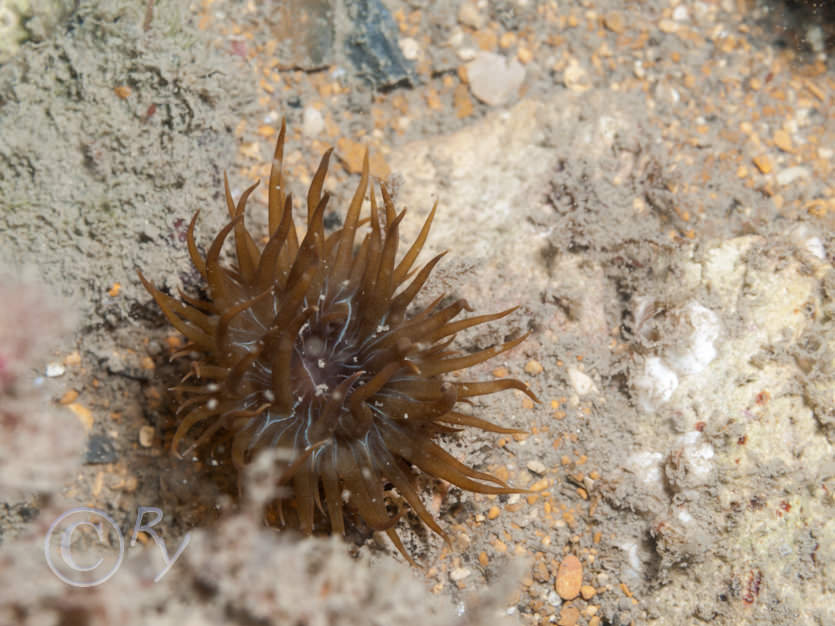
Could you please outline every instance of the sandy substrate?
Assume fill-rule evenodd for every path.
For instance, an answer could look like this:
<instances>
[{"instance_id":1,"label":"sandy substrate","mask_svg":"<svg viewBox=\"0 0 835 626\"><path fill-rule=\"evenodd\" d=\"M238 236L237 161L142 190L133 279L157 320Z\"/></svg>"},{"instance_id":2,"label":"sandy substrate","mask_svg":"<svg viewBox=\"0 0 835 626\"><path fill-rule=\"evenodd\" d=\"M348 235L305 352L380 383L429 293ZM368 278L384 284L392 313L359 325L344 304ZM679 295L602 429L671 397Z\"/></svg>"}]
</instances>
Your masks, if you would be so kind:
<instances>
[{"instance_id":1,"label":"sandy substrate","mask_svg":"<svg viewBox=\"0 0 835 626\"><path fill-rule=\"evenodd\" d=\"M0 510L0 624L590 624L835 624L835 296L834 75L825 46L833 30L744 0L697 2L289 2L269 11L254 3L205 0L188 8L159 1L150 17L133 3L81 1L68 18L0 66ZM167 358L181 344L136 278L137 268L170 293L199 290L200 276L189 263L184 234L194 210L201 209L196 237L204 247L224 224L223 173L228 172L234 197L266 174L280 119L288 120L287 166L293 192L303 197L323 150L334 144L336 157L325 187L334 194L332 224L339 224L357 181L362 152L372 149L372 174L388 182L407 215L400 229L403 243L412 242L436 199L440 206L424 256L450 250L424 295L465 297L479 314L520 305L511 317L459 336L461 350L481 349L530 331L525 343L468 375L522 378L542 401L538 405L518 391L485 396L474 404L479 415L528 433L505 436L470 430L443 441L459 459L533 493L484 497L441 483L427 483L423 499L453 540L450 547L406 516L397 529L424 570L412 569L384 539L353 531L347 541L277 535L259 522L264 476L250 476L242 500L228 496L230 479L197 460L172 458L168 450L172 409L168 388L182 371ZM114 577L87 590L63 583L49 570L43 544L54 519L80 505L106 513L115 525L96 543L125 544L124 562L104 551ZM165 518L130 546L139 507L157 507ZM249 228L265 233L266 190L262 184L249 205ZM178 557L165 577L158 538Z\"/></svg>"}]
</instances>

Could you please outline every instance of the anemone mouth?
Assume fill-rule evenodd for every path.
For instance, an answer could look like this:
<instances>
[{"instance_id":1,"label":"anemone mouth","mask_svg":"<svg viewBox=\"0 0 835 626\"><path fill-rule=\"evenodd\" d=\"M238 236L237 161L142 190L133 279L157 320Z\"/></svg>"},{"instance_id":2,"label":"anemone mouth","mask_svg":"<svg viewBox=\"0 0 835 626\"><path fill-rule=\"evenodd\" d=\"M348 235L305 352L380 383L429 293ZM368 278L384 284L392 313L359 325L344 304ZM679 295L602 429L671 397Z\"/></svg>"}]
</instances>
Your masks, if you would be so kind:
<instances>
[{"instance_id":1,"label":"anemone mouth","mask_svg":"<svg viewBox=\"0 0 835 626\"><path fill-rule=\"evenodd\" d=\"M159 291L139 273L140 279L173 326L190 341L180 355L198 355L192 364L192 374L176 388L182 398L172 451L225 450L236 467L244 467L261 449L276 448L288 453L278 484L288 487L293 515L284 515L286 500L278 499L270 519L279 526L293 525L310 534L318 518L329 522L332 532L345 533L345 510L372 529L386 532L402 554L411 561L393 527L407 507L427 526L446 539L444 532L423 505L415 483L416 474L425 473L471 491L486 493L518 492L495 477L461 463L436 443L438 436L466 426L499 433L515 432L455 408L473 397L515 388L539 401L522 381L507 378L472 382L448 381L445 375L472 367L519 345L527 335L466 355L451 349L457 332L502 318L516 309L457 319L470 306L461 298L443 306L444 295L413 313L413 302L443 254L414 270L414 264L425 243L437 207L432 208L416 240L398 260L398 226L406 212L397 213L387 188L381 184L382 208L378 203L365 157L362 175L340 229L326 235L322 218L330 196L322 191L331 151L325 153L308 190L306 234L300 239L294 225L292 196L285 194L282 161L286 128L282 122L271 168L268 192L269 240L260 247L245 226L245 206L255 184L235 204L226 181L226 199L230 220L201 256L194 235L198 212L193 216L186 236L190 257L207 284L208 299L174 298ZM231 234L235 248L235 262L231 267L220 264L221 249ZM404 507L392 514L383 485L391 485ZM370 216L361 220L360 211L370 185Z\"/></svg>"}]
</instances>

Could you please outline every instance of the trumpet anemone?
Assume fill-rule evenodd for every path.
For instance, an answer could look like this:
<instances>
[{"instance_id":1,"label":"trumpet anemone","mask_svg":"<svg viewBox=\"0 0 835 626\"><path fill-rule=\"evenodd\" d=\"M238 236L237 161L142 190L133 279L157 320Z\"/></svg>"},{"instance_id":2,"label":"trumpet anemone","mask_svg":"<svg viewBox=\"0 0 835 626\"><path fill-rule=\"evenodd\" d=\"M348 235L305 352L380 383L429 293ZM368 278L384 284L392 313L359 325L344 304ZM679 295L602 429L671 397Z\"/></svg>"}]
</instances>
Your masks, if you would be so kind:
<instances>
[{"instance_id":1,"label":"trumpet anemone","mask_svg":"<svg viewBox=\"0 0 835 626\"><path fill-rule=\"evenodd\" d=\"M399 227L406 211L397 212L386 186L380 185L381 205L369 180L368 155L341 228L326 234L323 218L330 199L323 187L332 150L325 152L307 193L307 230L301 239L294 224L292 195L287 193L282 163L286 127L281 125L268 182L268 240L261 246L245 227L245 206L258 183L248 188L235 203L225 179L225 195L230 220L214 239L203 257L193 237L199 211L191 220L186 237L191 260L206 283L206 300L181 293L179 299L164 294L139 273L140 279L168 320L189 342L182 354L194 359L189 378L177 387L183 399L172 447L178 454L206 448L226 450L236 468L244 467L264 448L284 451L279 482L288 494L276 502L273 522L279 526L293 525L308 535L326 521L333 533L345 533L346 523L358 517L371 529L386 532L399 551L412 562L394 528L398 518L410 507L424 524L446 539L445 533L423 504L415 481L420 471L469 491L490 494L518 492L496 477L463 464L438 444L439 435L470 427L498 433L515 433L461 409L474 397L515 388L537 400L522 381L506 378L466 382L448 376L497 356L519 345L528 335L473 353L461 354L451 348L457 332L508 316L514 309L457 319L469 306L465 300L439 297L418 310L412 305L443 253L416 269L415 264L427 238L436 211L433 207L414 242L398 259ZM221 262L221 249L230 234L234 240L234 261L229 267ZM361 219L361 209L370 185L370 216Z\"/></svg>"}]
</instances>

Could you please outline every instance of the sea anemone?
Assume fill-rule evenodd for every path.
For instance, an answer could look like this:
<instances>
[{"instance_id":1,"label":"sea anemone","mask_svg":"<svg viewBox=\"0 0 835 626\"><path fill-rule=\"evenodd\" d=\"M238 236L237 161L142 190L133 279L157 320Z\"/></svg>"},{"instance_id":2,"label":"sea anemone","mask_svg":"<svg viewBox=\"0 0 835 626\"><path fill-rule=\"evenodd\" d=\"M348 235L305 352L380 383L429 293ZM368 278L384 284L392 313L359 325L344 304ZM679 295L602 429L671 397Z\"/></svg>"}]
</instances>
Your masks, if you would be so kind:
<instances>
[{"instance_id":1,"label":"sea anemone","mask_svg":"<svg viewBox=\"0 0 835 626\"><path fill-rule=\"evenodd\" d=\"M377 531L385 531L402 554L411 561L393 527L406 507L386 506L406 502L424 524L446 539L445 533L423 505L415 482L419 471L476 493L497 494L519 492L492 475L464 465L436 443L439 435L468 426L499 433L516 433L456 408L474 397L515 388L537 400L524 382L508 378L471 382L451 381L444 375L479 364L520 344L527 335L481 351L463 355L450 349L457 332L507 316L515 309L454 320L463 310L472 311L465 300L439 297L419 310L411 310L413 301L444 253L437 255L417 271L412 268L426 240L435 212L434 206L411 248L397 261L398 227L406 212L396 213L388 188L381 184L382 208L378 206L372 184L369 218L359 218L369 184L368 155L342 227L326 235L323 219L330 195L322 190L332 150L325 152L307 193L307 231L300 241L293 220L292 195L287 192L282 167L285 127L282 122L269 177L268 204L269 239L260 247L244 224L245 206L257 183L248 188L235 204L225 178L225 192L230 221L212 242L204 259L195 243L194 230L199 211L192 218L186 236L192 262L206 283L207 300L180 294L180 300L160 292L139 272L139 277L171 324L189 340L181 354L193 358L191 372L177 388L183 400L176 413L182 416L171 443L174 453L189 454L197 448L227 451L235 467L242 468L262 449L277 448L286 460L278 481L289 493L287 512L279 499L276 525L293 525L308 535L325 519L334 533L345 533L347 513ZM221 250L228 235L234 235L235 262L231 268L221 264ZM356 243L358 229L368 226L360 244Z\"/></svg>"}]
</instances>

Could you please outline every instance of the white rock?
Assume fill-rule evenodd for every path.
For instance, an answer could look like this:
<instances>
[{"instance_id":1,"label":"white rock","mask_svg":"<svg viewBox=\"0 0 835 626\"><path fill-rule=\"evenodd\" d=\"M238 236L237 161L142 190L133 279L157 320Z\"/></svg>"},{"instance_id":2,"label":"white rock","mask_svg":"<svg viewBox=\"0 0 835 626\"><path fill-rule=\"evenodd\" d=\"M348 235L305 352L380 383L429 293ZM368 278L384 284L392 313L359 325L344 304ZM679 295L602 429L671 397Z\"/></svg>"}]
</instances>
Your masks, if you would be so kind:
<instances>
[{"instance_id":1,"label":"white rock","mask_svg":"<svg viewBox=\"0 0 835 626\"><path fill-rule=\"evenodd\" d=\"M715 452L711 444L702 442L702 434L697 431L691 431L678 438L677 442L682 448L682 459L688 464L688 468L692 476L699 479L706 479L713 469L713 459Z\"/></svg>"},{"instance_id":2,"label":"white rock","mask_svg":"<svg viewBox=\"0 0 835 626\"><path fill-rule=\"evenodd\" d=\"M303 116L303 134L307 137L318 137L323 131L325 126L323 116L318 110L311 106L305 108Z\"/></svg>"},{"instance_id":3,"label":"white rock","mask_svg":"<svg viewBox=\"0 0 835 626\"><path fill-rule=\"evenodd\" d=\"M810 172L808 168L801 166L794 166L781 170L776 177L777 183L782 186L786 186L801 178L807 178L810 176Z\"/></svg>"},{"instance_id":4,"label":"white rock","mask_svg":"<svg viewBox=\"0 0 835 626\"><path fill-rule=\"evenodd\" d=\"M788 234L792 242L797 246L806 250L818 259L825 260L826 256L825 248L821 238L812 231L806 223L796 225Z\"/></svg>"},{"instance_id":5,"label":"white rock","mask_svg":"<svg viewBox=\"0 0 835 626\"><path fill-rule=\"evenodd\" d=\"M527 465L527 469L536 474L543 475L546 471L546 466L540 461L535 459L528 462Z\"/></svg>"},{"instance_id":6,"label":"white rock","mask_svg":"<svg viewBox=\"0 0 835 626\"><path fill-rule=\"evenodd\" d=\"M652 356L645 359L643 369L632 381L632 385L636 393L639 405L644 411L650 412L668 401L679 384L679 379L676 373L660 358L656 356Z\"/></svg>"},{"instance_id":7,"label":"white rock","mask_svg":"<svg viewBox=\"0 0 835 626\"><path fill-rule=\"evenodd\" d=\"M818 237L813 237L806 240L805 244L805 248L814 256L822 260L824 260L826 256L825 249L822 240Z\"/></svg>"},{"instance_id":8,"label":"white rock","mask_svg":"<svg viewBox=\"0 0 835 626\"><path fill-rule=\"evenodd\" d=\"M450 578L453 582L457 582L469 577L472 573L470 569L466 568L456 568L450 572Z\"/></svg>"},{"instance_id":9,"label":"white rock","mask_svg":"<svg viewBox=\"0 0 835 626\"><path fill-rule=\"evenodd\" d=\"M514 58L509 61L502 55L484 51L480 51L467 66L467 74L471 90L474 96L486 104L493 106L503 105L513 99L517 94L524 80L525 74L524 67Z\"/></svg>"},{"instance_id":10,"label":"white rock","mask_svg":"<svg viewBox=\"0 0 835 626\"><path fill-rule=\"evenodd\" d=\"M575 367L570 367L568 371L569 380L572 386L578 395L582 396L594 391L598 391L592 379L586 374Z\"/></svg>"},{"instance_id":11,"label":"white rock","mask_svg":"<svg viewBox=\"0 0 835 626\"><path fill-rule=\"evenodd\" d=\"M401 51L406 59L411 60L416 60L420 54L420 47L418 43L414 38L407 37L405 38L401 38L398 43Z\"/></svg>"},{"instance_id":12,"label":"white rock","mask_svg":"<svg viewBox=\"0 0 835 626\"><path fill-rule=\"evenodd\" d=\"M460 60L466 62L471 61L476 58L477 54L476 48L468 47L463 47L458 49L456 53Z\"/></svg>"},{"instance_id":13,"label":"white rock","mask_svg":"<svg viewBox=\"0 0 835 626\"><path fill-rule=\"evenodd\" d=\"M590 88L591 84L586 71L579 63L576 59L572 58L566 67L563 72L563 81L566 87L572 90L581 92Z\"/></svg>"},{"instance_id":14,"label":"white rock","mask_svg":"<svg viewBox=\"0 0 835 626\"><path fill-rule=\"evenodd\" d=\"M632 541L625 541L617 545L626 553L628 565L627 567L632 570L631 575L641 575L643 567L638 552L638 546L636 542Z\"/></svg>"},{"instance_id":15,"label":"white rock","mask_svg":"<svg viewBox=\"0 0 835 626\"><path fill-rule=\"evenodd\" d=\"M715 313L695 301L690 301L679 314L680 323L688 325L692 328L686 344L671 347L665 354L666 360L674 370L683 375L690 375L702 372L716 356L717 352L714 343L720 334L720 325L719 320Z\"/></svg>"},{"instance_id":16,"label":"white rock","mask_svg":"<svg viewBox=\"0 0 835 626\"><path fill-rule=\"evenodd\" d=\"M54 363L50 363L46 366L45 375L50 378L58 377L62 376L65 372L65 368L62 364L53 362Z\"/></svg>"},{"instance_id":17,"label":"white rock","mask_svg":"<svg viewBox=\"0 0 835 626\"><path fill-rule=\"evenodd\" d=\"M461 46L464 40L464 33L461 28L456 26L453 29L451 34L447 40L447 45L451 48L457 49Z\"/></svg>"},{"instance_id":18,"label":"white rock","mask_svg":"<svg viewBox=\"0 0 835 626\"><path fill-rule=\"evenodd\" d=\"M633 62L633 73L635 77L640 79L645 77L646 73L643 64L643 60L638 59Z\"/></svg>"},{"instance_id":19,"label":"white rock","mask_svg":"<svg viewBox=\"0 0 835 626\"><path fill-rule=\"evenodd\" d=\"M663 488L661 469L661 463L664 457L660 452L643 451L631 455L626 461L626 468L632 472L645 484Z\"/></svg>"},{"instance_id":20,"label":"white rock","mask_svg":"<svg viewBox=\"0 0 835 626\"><path fill-rule=\"evenodd\" d=\"M463 25L468 26L477 30L484 28L487 23L487 16L485 12L480 11L475 1L465 1L460 5L458 13L458 22Z\"/></svg>"}]
</instances>

